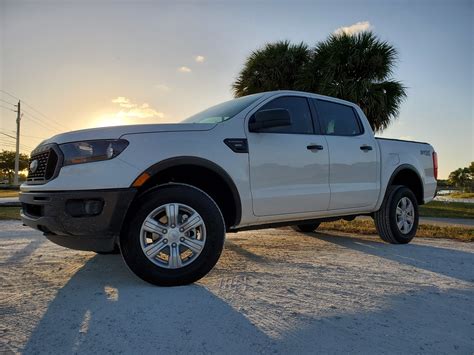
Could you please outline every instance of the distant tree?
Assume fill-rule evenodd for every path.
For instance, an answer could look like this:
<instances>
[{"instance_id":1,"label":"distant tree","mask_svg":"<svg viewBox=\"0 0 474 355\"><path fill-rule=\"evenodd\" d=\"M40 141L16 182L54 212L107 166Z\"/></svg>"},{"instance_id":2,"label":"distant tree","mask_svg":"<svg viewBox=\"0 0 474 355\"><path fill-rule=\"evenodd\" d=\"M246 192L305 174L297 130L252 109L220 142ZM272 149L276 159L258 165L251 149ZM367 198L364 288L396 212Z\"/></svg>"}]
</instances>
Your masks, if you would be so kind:
<instances>
[{"instance_id":1,"label":"distant tree","mask_svg":"<svg viewBox=\"0 0 474 355\"><path fill-rule=\"evenodd\" d=\"M0 170L3 176L7 176L9 183L13 183L13 178L15 166L15 151L8 151L4 150L0 152ZM28 155L20 153L19 166L19 171L26 169L28 166Z\"/></svg>"},{"instance_id":2,"label":"distant tree","mask_svg":"<svg viewBox=\"0 0 474 355\"><path fill-rule=\"evenodd\" d=\"M455 186L460 188L464 190L469 186L472 180L471 181L471 176L470 169L466 167L467 168L460 168L450 173L449 177L448 178L449 182L453 184Z\"/></svg>"},{"instance_id":3,"label":"distant tree","mask_svg":"<svg viewBox=\"0 0 474 355\"><path fill-rule=\"evenodd\" d=\"M239 97L266 91L279 90L297 90L296 83L300 75L301 68L308 63L310 52L307 45L303 43L296 45L291 44L289 41L278 41L278 42L266 44L263 48L255 51L248 57L237 79L232 85L235 97Z\"/></svg>"},{"instance_id":4,"label":"distant tree","mask_svg":"<svg viewBox=\"0 0 474 355\"><path fill-rule=\"evenodd\" d=\"M333 34L310 50L304 43L297 45L292 45L287 41L271 43L252 53L246 61L236 80L233 85L234 95L238 97L264 91L286 89L307 91L340 98L357 103L365 113L374 131L383 131L398 115L400 106L406 95L405 87L399 82L391 78L397 57L397 52L395 48L386 42L380 40L371 32L364 32L356 35L340 34Z\"/></svg>"}]
</instances>

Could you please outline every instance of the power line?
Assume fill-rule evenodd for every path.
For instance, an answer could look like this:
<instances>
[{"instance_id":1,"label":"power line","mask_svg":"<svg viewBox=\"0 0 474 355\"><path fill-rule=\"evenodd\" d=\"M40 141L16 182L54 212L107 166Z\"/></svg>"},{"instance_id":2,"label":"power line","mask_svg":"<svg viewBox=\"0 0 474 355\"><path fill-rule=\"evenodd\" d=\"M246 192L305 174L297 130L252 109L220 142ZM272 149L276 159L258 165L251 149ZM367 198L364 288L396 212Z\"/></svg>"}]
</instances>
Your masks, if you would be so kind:
<instances>
[{"instance_id":1,"label":"power line","mask_svg":"<svg viewBox=\"0 0 474 355\"><path fill-rule=\"evenodd\" d=\"M33 116L29 113L25 112L23 112L25 116L26 119L39 125L48 130L56 132L60 132L61 131L57 128L55 128L43 122L35 116Z\"/></svg>"},{"instance_id":2,"label":"power line","mask_svg":"<svg viewBox=\"0 0 474 355\"><path fill-rule=\"evenodd\" d=\"M42 116L44 118L42 119L35 117L39 120L43 120L42 121L46 120L50 121L63 129L70 130L72 129L60 123L45 115L45 114L38 110L34 107L26 102L22 99L21 98L22 103L30 108L38 114ZM0 89L0 91L17 100L20 100L20 98L4 90ZM30 113L30 116L34 116L34 115ZM60 131L59 129L55 129L56 131ZM49 124L50 125L53 127L53 125Z\"/></svg>"},{"instance_id":3,"label":"power line","mask_svg":"<svg viewBox=\"0 0 474 355\"><path fill-rule=\"evenodd\" d=\"M42 116L47 119L48 119L52 122L66 130L71 130L70 128L56 121L51 118L50 118L38 110L33 107L29 104L23 100L22 101L23 103L34 111L38 114Z\"/></svg>"},{"instance_id":4,"label":"power line","mask_svg":"<svg viewBox=\"0 0 474 355\"><path fill-rule=\"evenodd\" d=\"M20 100L19 98L4 90L0 89L0 92L2 92L15 99L16 100Z\"/></svg>"},{"instance_id":5,"label":"power line","mask_svg":"<svg viewBox=\"0 0 474 355\"><path fill-rule=\"evenodd\" d=\"M5 133L1 132L0 133L1 134L11 138L16 139L15 137Z\"/></svg>"},{"instance_id":6,"label":"power line","mask_svg":"<svg viewBox=\"0 0 474 355\"><path fill-rule=\"evenodd\" d=\"M16 106L16 104L10 102L2 99L0 97L0 101L1 101L8 104L13 105L11 106Z\"/></svg>"},{"instance_id":7,"label":"power line","mask_svg":"<svg viewBox=\"0 0 474 355\"><path fill-rule=\"evenodd\" d=\"M16 112L16 110L14 110L8 107L1 105L0 104L0 108L3 108L9 110L13 112Z\"/></svg>"}]
</instances>

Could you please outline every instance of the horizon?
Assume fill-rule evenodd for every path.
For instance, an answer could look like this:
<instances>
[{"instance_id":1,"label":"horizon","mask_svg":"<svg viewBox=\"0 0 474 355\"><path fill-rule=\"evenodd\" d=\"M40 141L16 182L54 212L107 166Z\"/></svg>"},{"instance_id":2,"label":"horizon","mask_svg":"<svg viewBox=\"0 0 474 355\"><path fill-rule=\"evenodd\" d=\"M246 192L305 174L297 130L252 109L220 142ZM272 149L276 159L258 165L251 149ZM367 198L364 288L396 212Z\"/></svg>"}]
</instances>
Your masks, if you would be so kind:
<instances>
[{"instance_id":1,"label":"horizon","mask_svg":"<svg viewBox=\"0 0 474 355\"><path fill-rule=\"evenodd\" d=\"M177 122L207 107L232 98L231 86L249 54L269 42L288 39L293 43L304 42L311 46L338 31L353 33L370 30L397 48L399 57L393 76L407 87L407 99L402 103L399 117L378 137L415 140L429 142L438 153L441 179L447 178L451 171L466 166L474 160L473 87L473 3L469 1L420 1L381 2L377 1L295 2L288 4L280 2L234 3L212 2L201 3L125 2L99 1L95 3L74 1L62 2L58 1L36 2L0 0L0 91L0 133L0 146L10 148L13 141L4 135L15 135L16 115L11 111L18 98L22 100L25 115L22 120L21 151L27 153L42 140L59 132L119 124L141 124Z\"/></svg>"}]
</instances>

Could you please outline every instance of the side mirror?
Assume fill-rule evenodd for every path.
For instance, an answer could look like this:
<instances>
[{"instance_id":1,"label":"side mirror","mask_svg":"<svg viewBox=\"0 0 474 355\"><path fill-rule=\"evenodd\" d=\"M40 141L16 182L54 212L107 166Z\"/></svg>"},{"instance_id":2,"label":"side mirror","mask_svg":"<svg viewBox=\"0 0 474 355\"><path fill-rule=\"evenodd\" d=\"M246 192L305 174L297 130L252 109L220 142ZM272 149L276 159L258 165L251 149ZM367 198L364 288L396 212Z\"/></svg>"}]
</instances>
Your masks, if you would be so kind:
<instances>
[{"instance_id":1,"label":"side mirror","mask_svg":"<svg viewBox=\"0 0 474 355\"><path fill-rule=\"evenodd\" d=\"M291 119L289 111L286 109L270 109L266 110L262 110L257 112L250 118L249 123L249 132L258 132L266 128L289 126L291 125Z\"/></svg>"}]
</instances>

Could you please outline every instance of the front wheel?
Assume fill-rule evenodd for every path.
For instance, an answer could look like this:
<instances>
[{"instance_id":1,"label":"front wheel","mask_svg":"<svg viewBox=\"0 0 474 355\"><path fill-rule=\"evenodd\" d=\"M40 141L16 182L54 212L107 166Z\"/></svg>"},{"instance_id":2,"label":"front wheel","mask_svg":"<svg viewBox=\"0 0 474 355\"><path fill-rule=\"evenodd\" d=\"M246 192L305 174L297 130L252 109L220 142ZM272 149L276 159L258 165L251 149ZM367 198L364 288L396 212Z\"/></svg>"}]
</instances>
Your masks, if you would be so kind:
<instances>
[{"instance_id":1,"label":"front wheel","mask_svg":"<svg viewBox=\"0 0 474 355\"><path fill-rule=\"evenodd\" d=\"M223 249L225 234L225 224L221 213L217 205L205 192L188 185L171 184L156 189L144 195L134 206L138 206L135 216L131 220L127 233L122 233L120 245L123 257L129 268L138 276L144 280L153 284L163 286L172 286L188 284L198 280L207 274L217 262Z\"/></svg>"},{"instance_id":2,"label":"front wheel","mask_svg":"<svg viewBox=\"0 0 474 355\"><path fill-rule=\"evenodd\" d=\"M402 186L390 186L387 191L386 196L379 211L375 212L374 219L376 228L382 240L394 244L405 244L410 242L414 237L416 233L419 220L418 205L415 194L409 188Z\"/></svg>"}]
</instances>

